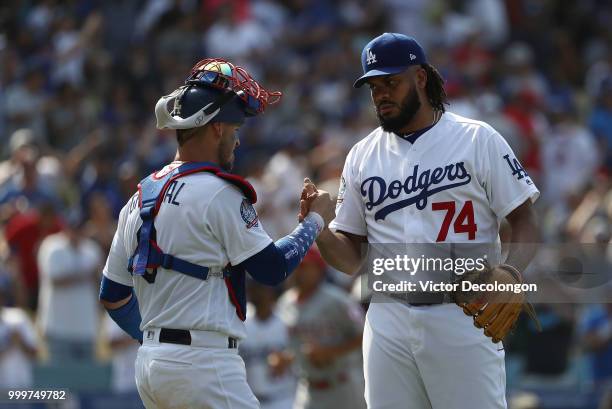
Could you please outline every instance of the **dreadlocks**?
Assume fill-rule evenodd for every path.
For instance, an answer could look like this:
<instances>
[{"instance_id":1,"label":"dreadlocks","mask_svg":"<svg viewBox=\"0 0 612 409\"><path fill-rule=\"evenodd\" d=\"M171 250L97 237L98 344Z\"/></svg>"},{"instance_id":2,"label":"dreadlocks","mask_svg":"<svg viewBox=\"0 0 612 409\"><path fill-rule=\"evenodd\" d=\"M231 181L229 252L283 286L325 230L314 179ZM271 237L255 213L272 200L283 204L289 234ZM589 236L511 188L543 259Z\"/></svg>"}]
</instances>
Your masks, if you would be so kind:
<instances>
[{"instance_id":1,"label":"dreadlocks","mask_svg":"<svg viewBox=\"0 0 612 409\"><path fill-rule=\"evenodd\" d=\"M444 80L436 68L429 64L422 64L421 66L427 73L426 94L430 103L433 108L445 113L445 109L444 105L448 105L447 95L444 86Z\"/></svg>"}]
</instances>

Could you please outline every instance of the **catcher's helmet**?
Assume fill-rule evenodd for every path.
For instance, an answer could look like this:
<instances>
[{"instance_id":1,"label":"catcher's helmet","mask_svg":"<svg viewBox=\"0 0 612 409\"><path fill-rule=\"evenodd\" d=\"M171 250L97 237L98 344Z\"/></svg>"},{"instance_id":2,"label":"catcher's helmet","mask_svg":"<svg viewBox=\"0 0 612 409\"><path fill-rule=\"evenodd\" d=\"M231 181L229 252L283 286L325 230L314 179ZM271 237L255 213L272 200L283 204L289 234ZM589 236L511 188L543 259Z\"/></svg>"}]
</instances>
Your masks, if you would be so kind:
<instances>
[{"instance_id":1,"label":"catcher's helmet","mask_svg":"<svg viewBox=\"0 0 612 409\"><path fill-rule=\"evenodd\" d=\"M164 96L157 102L155 109L158 129L168 128L173 129L188 129L203 126L208 123L217 122L242 123L247 116L253 116L263 112L268 104L273 104L279 101L281 96L281 92L268 92L262 87L242 68L221 59L206 59L197 63L193 68L184 85L168 95ZM169 110L171 104L173 109Z\"/></svg>"}]
</instances>

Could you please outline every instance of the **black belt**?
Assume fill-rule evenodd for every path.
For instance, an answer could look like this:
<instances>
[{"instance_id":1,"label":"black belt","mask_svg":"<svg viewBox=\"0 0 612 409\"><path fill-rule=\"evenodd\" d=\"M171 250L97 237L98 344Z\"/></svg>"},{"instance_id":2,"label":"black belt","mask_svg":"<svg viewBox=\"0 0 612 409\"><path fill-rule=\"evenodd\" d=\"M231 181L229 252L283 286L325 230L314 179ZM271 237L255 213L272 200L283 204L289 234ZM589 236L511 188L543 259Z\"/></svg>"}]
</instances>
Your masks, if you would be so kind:
<instances>
[{"instance_id":1,"label":"black belt","mask_svg":"<svg viewBox=\"0 0 612 409\"><path fill-rule=\"evenodd\" d=\"M191 345L191 335L190 331L181 329L177 329L161 328L159 336L159 343L167 343L185 345ZM238 347L238 340L232 337L228 337L228 349L234 349Z\"/></svg>"},{"instance_id":2,"label":"black belt","mask_svg":"<svg viewBox=\"0 0 612 409\"><path fill-rule=\"evenodd\" d=\"M449 293L443 292L428 293L420 292L398 293L394 292L390 292L386 294L392 298L399 301L403 302L412 306L426 306L437 305L452 302L452 298Z\"/></svg>"}]
</instances>

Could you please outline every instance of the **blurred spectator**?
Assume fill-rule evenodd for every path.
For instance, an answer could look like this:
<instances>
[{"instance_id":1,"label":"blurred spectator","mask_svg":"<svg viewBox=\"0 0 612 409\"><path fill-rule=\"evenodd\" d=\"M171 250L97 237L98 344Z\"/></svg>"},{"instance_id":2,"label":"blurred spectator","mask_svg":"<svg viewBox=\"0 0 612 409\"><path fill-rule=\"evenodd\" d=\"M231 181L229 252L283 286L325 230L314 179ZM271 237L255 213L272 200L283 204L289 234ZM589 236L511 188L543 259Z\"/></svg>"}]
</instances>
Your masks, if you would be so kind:
<instances>
[{"instance_id":1,"label":"blurred spectator","mask_svg":"<svg viewBox=\"0 0 612 409\"><path fill-rule=\"evenodd\" d=\"M134 34L138 40L144 38L164 14L170 10L172 6L172 1L168 0L147 0L140 11L136 19Z\"/></svg>"},{"instance_id":2,"label":"blurred spectator","mask_svg":"<svg viewBox=\"0 0 612 409\"><path fill-rule=\"evenodd\" d=\"M6 213L17 210L24 211L39 205L43 202L53 202L57 200L51 181L53 171L50 167L49 161L41 162L39 150L35 143L35 136L32 130L23 128L16 131L11 135L10 143L11 157L0 164L0 204Z\"/></svg>"},{"instance_id":3,"label":"blurred spectator","mask_svg":"<svg viewBox=\"0 0 612 409\"><path fill-rule=\"evenodd\" d=\"M503 101L500 96L496 95L492 89L487 92L484 92L474 101L478 111L474 116L480 120L487 122L489 124L504 137L517 157L518 158L523 158L525 153L525 143L516 124L503 114Z\"/></svg>"},{"instance_id":4,"label":"blurred spectator","mask_svg":"<svg viewBox=\"0 0 612 409\"><path fill-rule=\"evenodd\" d=\"M428 44L436 40L436 34L433 27L429 23L427 17L431 7L435 5L443 7L445 2L433 2L426 0L384 0L383 4L388 11L389 21L386 26L386 30L401 33L407 31L407 27L410 27L410 32L415 34L419 32L419 41L424 47L428 48Z\"/></svg>"},{"instance_id":5,"label":"blurred spectator","mask_svg":"<svg viewBox=\"0 0 612 409\"><path fill-rule=\"evenodd\" d=\"M83 232L84 236L92 240L98 244L103 254L107 254L110 249L116 228L116 221L113 216L112 210L110 204L105 195L100 192L94 192L89 196L88 209L89 218L87 219L83 228Z\"/></svg>"},{"instance_id":6,"label":"blurred spectator","mask_svg":"<svg viewBox=\"0 0 612 409\"><path fill-rule=\"evenodd\" d=\"M267 30L267 35L270 36L269 41L278 41L283 29L288 22L288 11L284 4L271 0L258 0L251 2L251 11L253 18L259 22L259 24Z\"/></svg>"},{"instance_id":7,"label":"blurred spectator","mask_svg":"<svg viewBox=\"0 0 612 409\"><path fill-rule=\"evenodd\" d=\"M265 53L272 45L272 35L267 32L264 26L260 24L258 20L251 18L239 20L240 16L233 10L239 2L231 2L225 2L217 9L217 16L214 23L204 35L203 40L204 48L209 55L219 56L222 55L226 58L240 65L247 65L250 72L256 71L248 57L254 53ZM227 44L233 44L233 47L227 47Z\"/></svg>"},{"instance_id":8,"label":"blurred spectator","mask_svg":"<svg viewBox=\"0 0 612 409\"><path fill-rule=\"evenodd\" d=\"M132 338L125 332L105 313L104 324L105 330L112 357L111 389L116 393L133 392L137 390L135 379L135 362L139 346L138 342Z\"/></svg>"},{"instance_id":9,"label":"blurred spectator","mask_svg":"<svg viewBox=\"0 0 612 409\"><path fill-rule=\"evenodd\" d=\"M604 165L608 172L612 169L612 75L602 81L597 100L590 118L589 123L590 128L599 142L600 150L603 154Z\"/></svg>"},{"instance_id":10,"label":"blurred spectator","mask_svg":"<svg viewBox=\"0 0 612 409\"><path fill-rule=\"evenodd\" d=\"M66 360L78 360L85 361L93 359L94 343L99 327L98 293L98 274L101 269L102 255L100 248L95 242L83 236L80 216L72 214L65 231L49 236L42 241L38 254L38 264L41 276L40 298L38 313L38 321L48 347L50 359L54 362L62 362Z\"/></svg>"},{"instance_id":11,"label":"blurred spectator","mask_svg":"<svg viewBox=\"0 0 612 409\"><path fill-rule=\"evenodd\" d=\"M508 39L510 29L506 5L503 0L473 0L465 2L465 8L471 17L477 20L477 25L481 30L483 39L489 47L493 47L498 46Z\"/></svg>"},{"instance_id":12,"label":"blurred spectator","mask_svg":"<svg viewBox=\"0 0 612 409\"><path fill-rule=\"evenodd\" d=\"M48 133L48 142L52 147L66 151L74 147L85 132L91 118L88 118L87 107L82 101L81 90L66 81L58 86L56 92L56 98L49 108L47 125Z\"/></svg>"},{"instance_id":13,"label":"blurred spectator","mask_svg":"<svg viewBox=\"0 0 612 409\"><path fill-rule=\"evenodd\" d=\"M113 216L116 219L125 202L122 202L122 197L118 182L115 177L116 154L111 146L101 146L94 156L92 162L88 163L81 176L81 208L87 212L91 197L95 192L105 196L106 199L111 207Z\"/></svg>"},{"instance_id":14,"label":"blurred spectator","mask_svg":"<svg viewBox=\"0 0 612 409\"><path fill-rule=\"evenodd\" d=\"M335 45L328 40L333 34L340 24L340 19L339 10L333 6L333 2L326 0L293 0L289 3L292 14L291 26L286 28L284 35L284 39L289 47L305 57L328 50Z\"/></svg>"},{"instance_id":15,"label":"blurred spectator","mask_svg":"<svg viewBox=\"0 0 612 409\"><path fill-rule=\"evenodd\" d=\"M278 305L278 313L289 328L291 350L280 354L275 363L281 367L295 361L300 377L294 408L352 408L365 408L363 371L360 351L364 320L363 311L360 305L349 297L347 293L334 286L324 282L326 265L316 248L311 248L293 275L295 286L286 292L280 299Z\"/></svg>"},{"instance_id":16,"label":"blurred spectator","mask_svg":"<svg viewBox=\"0 0 612 409\"><path fill-rule=\"evenodd\" d=\"M588 129L578 122L573 102L568 100L553 100L550 105L551 130L542 147L542 166L544 193L543 198L547 204L553 207L556 212L560 214L560 220L566 220L569 216L569 211L575 207L577 198L581 196L587 187L592 181L599 164L599 156L596 144L593 136Z\"/></svg>"},{"instance_id":17,"label":"blurred spectator","mask_svg":"<svg viewBox=\"0 0 612 409\"><path fill-rule=\"evenodd\" d=\"M483 45L484 39L474 22L469 22L468 31L461 42L456 45L453 51L453 60L457 65L457 69L461 74L465 84L482 85L488 83L490 74L494 60L494 55Z\"/></svg>"},{"instance_id":18,"label":"blurred spectator","mask_svg":"<svg viewBox=\"0 0 612 409\"><path fill-rule=\"evenodd\" d=\"M64 14L57 18L56 23L57 29L51 40L54 50L54 58L55 62L52 76L54 83L59 84L68 83L77 87L83 84L84 80L83 69L85 56L88 44L98 32L102 23L102 17L96 13L92 13L85 21L81 30L79 31L76 26L77 22L76 16L69 14Z\"/></svg>"},{"instance_id":19,"label":"blurred spectator","mask_svg":"<svg viewBox=\"0 0 612 409\"><path fill-rule=\"evenodd\" d=\"M35 311L38 303L39 279L39 267L36 260L36 256L40 243L48 236L59 232L62 228L54 206L49 203L43 203L37 208L24 213L17 213L7 223L4 230L4 235L10 249L10 253L16 267L18 279L22 282L26 293L25 303L22 307Z\"/></svg>"},{"instance_id":20,"label":"blurred spectator","mask_svg":"<svg viewBox=\"0 0 612 409\"><path fill-rule=\"evenodd\" d=\"M20 164L28 160L33 157L37 156L37 151L35 141L35 136L31 129L27 128L22 128L12 132L8 145L10 157L6 160L0 163L0 186L5 189L4 185L10 182L17 172L18 172Z\"/></svg>"},{"instance_id":21,"label":"blurred spectator","mask_svg":"<svg viewBox=\"0 0 612 409\"><path fill-rule=\"evenodd\" d=\"M526 334L529 334L530 341L526 345L526 356L527 360L526 371L528 375L537 375L541 377L553 377L563 375L568 368L570 356L570 350L574 327L574 319L572 306L561 304L538 304L536 311L543 330L539 333L531 320L527 323Z\"/></svg>"},{"instance_id":22,"label":"blurred spectator","mask_svg":"<svg viewBox=\"0 0 612 409\"><path fill-rule=\"evenodd\" d=\"M47 134L45 124L45 114L48 108L49 97L44 89L45 83L45 78L41 67L37 66L30 66L24 73L24 78L22 82L18 81L7 87L4 99L4 106L6 118L8 123L8 132L12 132L20 128L30 128L39 139L38 142L45 143Z\"/></svg>"},{"instance_id":23,"label":"blurred spectator","mask_svg":"<svg viewBox=\"0 0 612 409\"><path fill-rule=\"evenodd\" d=\"M532 178L537 182L542 168L540 147L541 141L548 132L548 124L544 115L539 108L541 101L535 93L527 90L523 90L516 93L511 94L510 98L504 109L504 114L518 130L522 140L520 143L523 148L523 155L521 159L522 164Z\"/></svg>"},{"instance_id":24,"label":"blurred spectator","mask_svg":"<svg viewBox=\"0 0 612 409\"><path fill-rule=\"evenodd\" d=\"M528 44L522 43L513 43L505 50L504 54L505 74L503 78L502 89L507 95L516 95L522 93L527 93L534 99L541 102L547 95L548 88L545 79L540 71L537 70L534 64L534 54L532 49Z\"/></svg>"},{"instance_id":25,"label":"blurred spectator","mask_svg":"<svg viewBox=\"0 0 612 409\"><path fill-rule=\"evenodd\" d=\"M591 364L593 380L600 385L612 380L612 304L604 304L602 305L592 305L587 308L584 313L581 320L581 327L582 341L585 349L589 354Z\"/></svg>"},{"instance_id":26,"label":"blurred spectator","mask_svg":"<svg viewBox=\"0 0 612 409\"><path fill-rule=\"evenodd\" d=\"M118 176L119 180L119 187L122 199L122 203L126 203L137 190L138 182L139 184L140 179L138 175L138 170L135 163L131 162L124 162L119 168Z\"/></svg>"},{"instance_id":27,"label":"blurred spectator","mask_svg":"<svg viewBox=\"0 0 612 409\"><path fill-rule=\"evenodd\" d=\"M612 193L610 179L606 174L599 174L593 179L591 189L583 195L582 199L568 219L563 233L571 241L583 243L601 243L602 236L596 240L597 234L592 234L585 236L585 230L588 225L596 219L600 221L600 225L607 226L607 230L610 231L610 224L612 220L612 207L609 206L612 204Z\"/></svg>"},{"instance_id":28,"label":"blurred spectator","mask_svg":"<svg viewBox=\"0 0 612 409\"><path fill-rule=\"evenodd\" d=\"M4 277L0 277L0 388L28 388L34 386L32 365L37 352L37 341L34 328L29 318L24 310L17 308L10 308L5 305L7 292L10 288L9 282Z\"/></svg>"},{"instance_id":29,"label":"blurred spectator","mask_svg":"<svg viewBox=\"0 0 612 409\"><path fill-rule=\"evenodd\" d=\"M239 353L243 357L247 371L247 380L253 392L259 401L262 409L291 409L294 400L296 385L296 380L293 372L290 368L277 365L278 354L287 349L289 345L289 337L287 328L274 311L277 295L275 289L250 281L248 289L248 297L251 304L247 309L246 333L247 337L240 345Z\"/></svg>"},{"instance_id":30,"label":"blurred spectator","mask_svg":"<svg viewBox=\"0 0 612 409\"><path fill-rule=\"evenodd\" d=\"M306 160L293 149L289 148L280 151L269 159L261 181L264 185L264 192L262 196L262 206L268 207L269 216L262 220L268 233L274 238L287 234L295 223L298 210L298 204L295 199L301 194L301 187L306 176Z\"/></svg>"}]
</instances>

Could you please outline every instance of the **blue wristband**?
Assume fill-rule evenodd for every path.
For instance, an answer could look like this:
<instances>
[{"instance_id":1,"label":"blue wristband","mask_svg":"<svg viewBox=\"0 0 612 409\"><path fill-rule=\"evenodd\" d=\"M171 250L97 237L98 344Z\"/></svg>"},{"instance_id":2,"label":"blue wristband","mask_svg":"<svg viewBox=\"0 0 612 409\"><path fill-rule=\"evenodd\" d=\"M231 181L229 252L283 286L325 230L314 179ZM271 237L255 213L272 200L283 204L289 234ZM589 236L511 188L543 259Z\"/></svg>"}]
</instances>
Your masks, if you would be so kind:
<instances>
[{"instance_id":1,"label":"blue wristband","mask_svg":"<svg viewBox=\"0 0 612 409\"><path fill-rule=\"evenodd\" d=\"M306 217L303 222L296 227L293 232L277 241L276 245L282 252L285 258L288 272L292 272L300 263L324 226L322 217L316 213L309 213Z\"/></svg>"},{"instance_id":2,"label":"blue wristband","mask_svg":"<svg viewBox=\"0 0 612 409\"><path fill-rule=\"evenodd\" d=\"M294 231L288 235L271 244L261 251L241 263L241 265L256 281L266 285L278 285L290 275L301 262L308 250L312 245L318 234L324 228L324 223L322 217L315 213L310 213L302 223L298 225Z\"/></svg>"}]
</instances>

